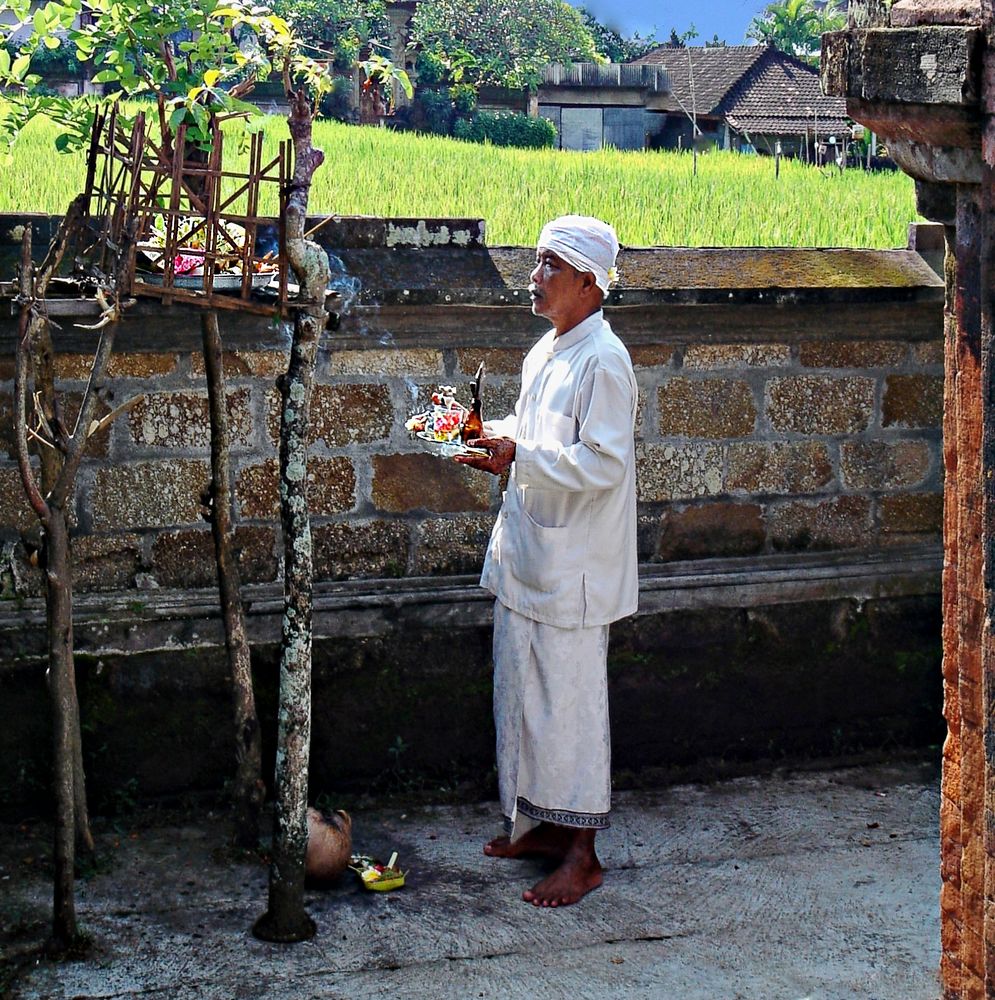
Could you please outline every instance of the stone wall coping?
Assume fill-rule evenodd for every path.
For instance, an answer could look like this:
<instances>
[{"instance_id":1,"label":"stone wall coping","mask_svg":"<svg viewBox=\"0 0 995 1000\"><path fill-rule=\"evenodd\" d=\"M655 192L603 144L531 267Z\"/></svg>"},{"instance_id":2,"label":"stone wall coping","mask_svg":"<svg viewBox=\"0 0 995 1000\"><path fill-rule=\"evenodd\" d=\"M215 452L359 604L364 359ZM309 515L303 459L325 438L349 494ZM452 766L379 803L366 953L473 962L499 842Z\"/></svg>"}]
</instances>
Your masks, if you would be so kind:
<instances>
[{"instance_id":1,"label":"stone wall coping","mask_svg":"<svg viewBox=\"0 0 995 1000\"><path fill-rule=\"evenodd\" d=\"M917 250L640 247L623 249L619 263L622 279L606 300L606 310L628 342L660 341L661 331L692 339L785 339L828 335L854 339L901 337L923 339L942 335L943 281ZM528 345L546 326L530 315L527 285L535 250L525 247L484 247L479 241L388 245L389 228L440 233L454 220L391 220L334 218L314 235L329 249L338 329L327 337L328 348L377 349L387 342L395 347L500 344ZM140 299L127 310L118 337L118 351L200 350L197 308ZM260 316L222 316L223 335L228 349L279 349L288 343L287 329ZM50 299L51 312L62 320L55 337L58 350L86 352L93 349L94 334L76 327L74 320L95 314L93 302ZM18 228L29 216L0 216L0 279L12 278L19 249ZM13 353L16 317L0 295L0 352ZM57 217L36 216L40 239L58 223ZM350 239L342 237L346 221L353 225Z\"/></svg>"},{"instance_id":2,"label":"stone wall coping","mask_svg":"<svg viewBox=\"0 0 995 1000\"><path fill-rule=\"evenodd\" d=\"M643 565L640 569L640 615L703 608L748 608L780 604L849 598L859 602L874 598L939 593L942 551L939 545L928 544L873 551L855 550L714 559ZM461 629L488 624L494 598L478 586L476 575L455 576L325 582L315 584L314 613L315 638L379 636L411 629ZM74 624L77 655L92 656L218 646L224 642L216 589L160 590L80 594L75 600ZM40 662L44 655L44 601L29 600L0 607L0 658L8 665ZM283 588L278 584L244 586L249 634L253 643L272 644L280 639Z\"/></svg>"}]
</instances>

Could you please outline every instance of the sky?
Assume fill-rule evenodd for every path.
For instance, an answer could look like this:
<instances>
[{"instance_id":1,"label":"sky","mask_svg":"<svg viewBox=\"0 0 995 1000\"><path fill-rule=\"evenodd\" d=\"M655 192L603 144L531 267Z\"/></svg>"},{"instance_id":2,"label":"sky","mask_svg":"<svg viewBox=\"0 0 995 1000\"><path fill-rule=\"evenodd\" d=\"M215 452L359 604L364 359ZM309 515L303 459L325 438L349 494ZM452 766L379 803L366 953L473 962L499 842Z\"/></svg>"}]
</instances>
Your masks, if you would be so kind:
<instances>
[{"instance_id":1,"label":"sky","mask_svg":"<svg viewBox=\"0 0 995 1000\"><path fill-rule=\"evenodd\" d=\"M766 0L671 0L667 3L659 3L652 0L571 0L575 6L585 6L602 22L629 36L636 32L644 37L654 30L657 38L661 41L668 39L672 26L681 35L693 24L700 36L691 43L700 45L717 34L729 44L743 44L748 23L766 6Z\"/></svg>"}]
</instances>

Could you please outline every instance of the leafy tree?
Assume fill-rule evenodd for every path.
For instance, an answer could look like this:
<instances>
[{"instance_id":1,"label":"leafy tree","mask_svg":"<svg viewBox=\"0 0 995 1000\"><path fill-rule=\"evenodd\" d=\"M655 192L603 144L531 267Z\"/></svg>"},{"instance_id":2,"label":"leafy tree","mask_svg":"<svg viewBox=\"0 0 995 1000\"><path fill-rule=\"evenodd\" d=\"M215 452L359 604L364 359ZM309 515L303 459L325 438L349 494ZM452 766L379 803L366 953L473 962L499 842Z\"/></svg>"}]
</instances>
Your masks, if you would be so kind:
<instances>
[{"instance_id":1,"label":"leafy tree","mask_svg":"<svg viewBox=\"0 0 995 1000\"><path fill-rule=\"evenodd\" d=\"M589 11L584 8L579 8L585 26L592 35L597 51L611 62L627 62L641 57L658 45L654 33L644 37L637 33L625 38L619 31L602 23Z\"/></svg>"},{"instance_id":2,"label":"leafy tree","mask_svg":"<svg viewBox=\"0 0 995 1000\"><path fill-rule=\"evenodd\" d=\"M61 150L80 148L88 141L94 108L69 99L37 94L40 77L30 71L32 53L41 45L53 50L66 45L80 62L92 61L96 70L93 83L112 84L126 97L152 96L156 102L164 154L170 153L170 137L181 123L187 124L187 136L197 143L209 144L216 115L230 113L246 115L250 127L261 126L262 117L257 107L242 100L255 83L292 59L294 76L323 94L330 86L324 66L298 52L296 41L285 19L243 0L172 0L167 5L146 0L105 0L97 5L86 0L53 0L31 12L28 0L0 0L0 12L9 11L18 22L8 30L8 43L14 29L25 26L33 28L18 43L16 56L0 48L0 84L5 90L6 103L0 110L0 142L11 143L26 122L40 113L56 121L64 130L57 144Z\"/></svg>"},{"instance_id":3,"label":"leafy tree","mask_svg":"<svg viewBox=\"0 0 995 1000\"><path fill-rule=\"evenodd\" d=\"M789 54L812 64L818 63L821 46L821 36L824 32L842 29L845 25L845 9L839 0L831 0L819 9L812 0L774 0L765 7L762 14L751 22L747 32L747 37L763 43L768 43Z\"/></svg>"},{"instance_id":4,"label":"leafy tree","mask_svg":"<svg viewBox=\"0 0 995 1000\"><path fill-rule=\"evenodd\" d=\"M289 23L305 48L313 54L331 56L335 69L348 70L355 66L364 50L372 44L387 44L389 40L389 24L384 0L272 0L272 9Z\"/></svg>"},{"instance_id":5,"label":"leafy tree","mask_svg":"<svg viewBox=\"0 0 995 1000\"><path fill-rule=\"evenodd\" d=\"M453 82L536 88L545 65L556 62L595 61L598 55L594 41L579 12L562 0L421 0L411 23L412 41L451 61L456 57L461 58L460 79L453 78Z\"/></svg>"}]
</instances>

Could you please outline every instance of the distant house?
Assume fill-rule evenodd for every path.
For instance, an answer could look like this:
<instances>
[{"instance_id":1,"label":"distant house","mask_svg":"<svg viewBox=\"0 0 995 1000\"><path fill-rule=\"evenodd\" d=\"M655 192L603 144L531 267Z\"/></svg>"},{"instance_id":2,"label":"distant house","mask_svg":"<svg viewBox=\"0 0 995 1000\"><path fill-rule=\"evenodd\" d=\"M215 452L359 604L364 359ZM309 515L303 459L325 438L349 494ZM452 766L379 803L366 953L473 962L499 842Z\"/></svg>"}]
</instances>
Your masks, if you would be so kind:
<instances>
[{"instance_id":1,"label":"distant house","mask_svg":"<svg viewBox=\"0 0 995 1000\"><path fill-rule=\"evenodd\" d=\"M634 61L633 65L656 66L667 70L670 83L669 93L655 112L664 119L652 131L651 145L667 148L689 148L693 136L692 118L697 122L697 143L713 144L725 148L774 152L778 141L785 155L813 156L815 144L827 144L831 138L841 140L849 126L844 100L822 95L817 69L771 46L682 47L663 45Z\"/></svg>"},{"instance_id":2,"label":"distant house","mask_svg":"<svg viewBox=\"0 0 995 1000\"><path fill-rule=\"evenodd\" d=\"M652 65L576 63L569 66L554 64L545 67L533 109L556 125L560 149L591 150L610 145L620 149L642 149L647 146L659 119L654 110L662 107L669 90L668 74L664 68Z\"/></svg>"}]
</instances>

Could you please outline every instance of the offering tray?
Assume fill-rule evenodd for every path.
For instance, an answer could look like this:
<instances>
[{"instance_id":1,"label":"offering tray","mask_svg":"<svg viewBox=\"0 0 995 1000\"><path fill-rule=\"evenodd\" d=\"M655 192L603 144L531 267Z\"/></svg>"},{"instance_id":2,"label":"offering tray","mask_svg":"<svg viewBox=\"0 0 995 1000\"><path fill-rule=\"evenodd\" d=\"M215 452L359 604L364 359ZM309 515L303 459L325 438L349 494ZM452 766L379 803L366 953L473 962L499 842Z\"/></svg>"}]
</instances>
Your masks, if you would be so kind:
<instances>
[{"instance_id":1,"label":"offering tray","mask_svg":"<svg viewBox=\"0 0 995 1000\"><path fill-rule=\"evenodd\" d=\"M212 287L213 291L237 291L241 289L243 276L239 273L217 273L213 276ZM198 290L202 290L204 286L204 275L182 274L173 276L173 286L177 288ZM251 275L251 288L256 289L264 287L270 283L276 275L276 271L255 273ZM159 272L137 271L135 276L145 283L162 287L164 281L163 273Z\"/></svg>"},{"instance_id":2,"label":"offering tray","mask_svg":"<svg viewBox=\"0 0 995 1000\"><path fill-rule=\"evenodd\" d=\"M437 440L430 431L415 432L416 437L437 447L442 457L450 457L458 455L476 455L485 457L489 454L485 449L466 446L458 437L451 440Z\"/></svg>"}]
</instances>

